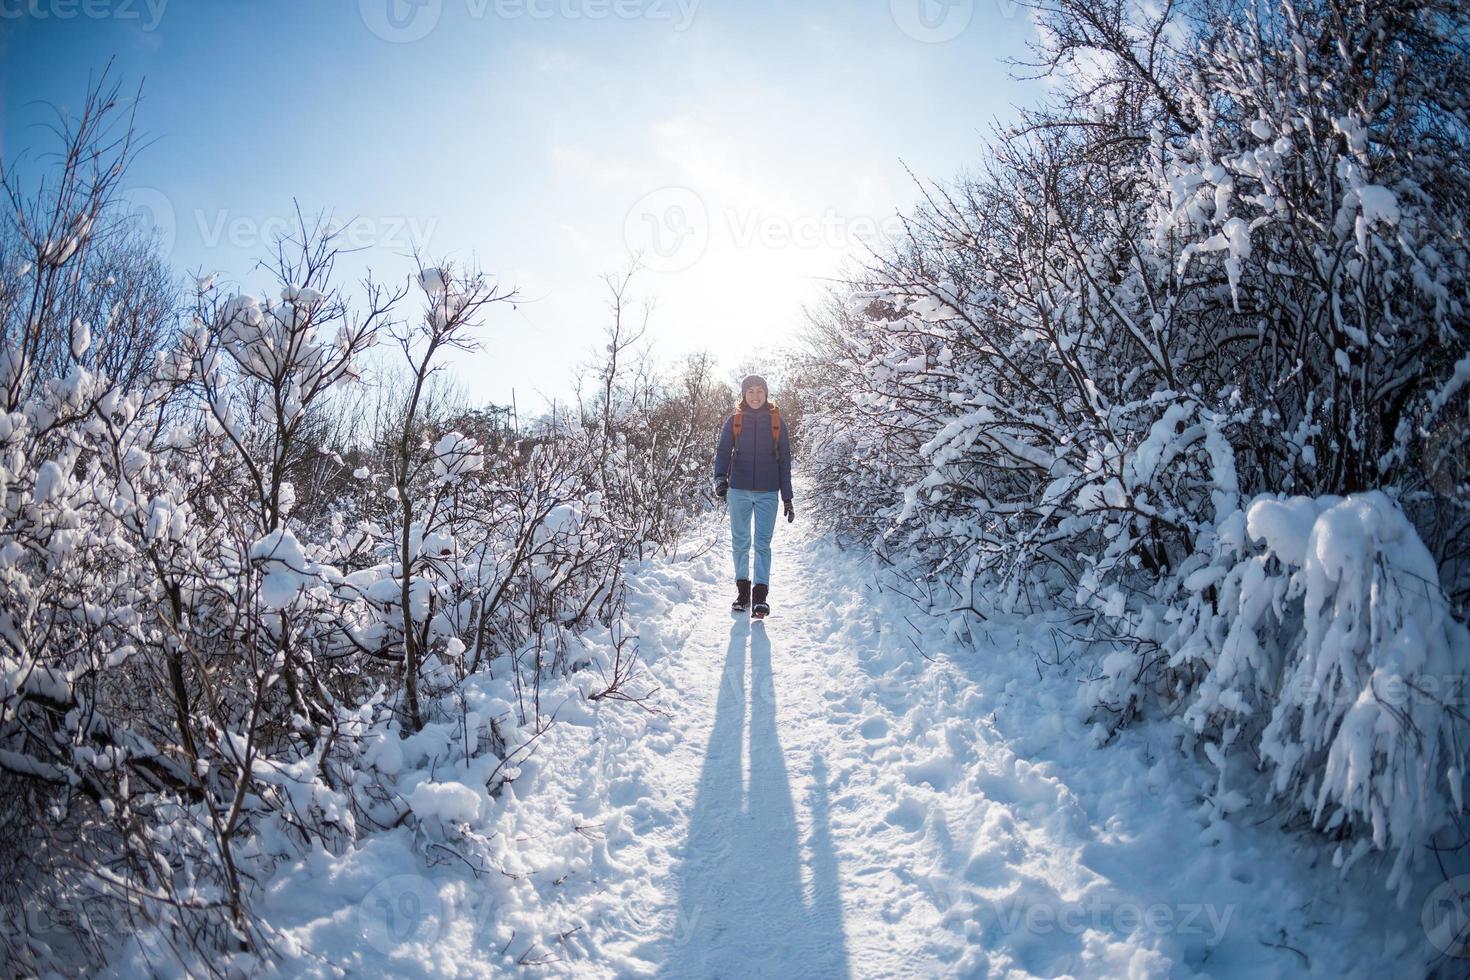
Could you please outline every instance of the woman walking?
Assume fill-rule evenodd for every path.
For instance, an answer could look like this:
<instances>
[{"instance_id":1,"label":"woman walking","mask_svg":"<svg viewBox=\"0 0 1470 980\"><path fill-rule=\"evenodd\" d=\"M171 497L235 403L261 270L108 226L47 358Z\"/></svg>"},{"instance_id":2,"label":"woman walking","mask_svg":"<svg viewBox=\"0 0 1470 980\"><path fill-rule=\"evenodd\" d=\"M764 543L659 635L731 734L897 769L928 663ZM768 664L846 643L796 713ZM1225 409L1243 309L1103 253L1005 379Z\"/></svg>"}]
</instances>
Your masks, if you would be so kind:
<instances>
[{"instance_id":1,"label":"woman walking","mask_svg":"<svg viewBox=\"0 0 1470 980\"><path fill-rule=\"evenodd\" d=\"M754 619L762 619L770 612L768 603L771 557L771 540L776 520L778 492L788 523L794 519L789 436L782 424L778 407L768 400L768 387L764 378L753 374L742 381L742 400L724 424L714 462L715 492L728 500L737 595L731 610L742 613L749 608ZM754 525L755 570L753 590L750 569L752 521Z\"/></svg>"}]
</instances>

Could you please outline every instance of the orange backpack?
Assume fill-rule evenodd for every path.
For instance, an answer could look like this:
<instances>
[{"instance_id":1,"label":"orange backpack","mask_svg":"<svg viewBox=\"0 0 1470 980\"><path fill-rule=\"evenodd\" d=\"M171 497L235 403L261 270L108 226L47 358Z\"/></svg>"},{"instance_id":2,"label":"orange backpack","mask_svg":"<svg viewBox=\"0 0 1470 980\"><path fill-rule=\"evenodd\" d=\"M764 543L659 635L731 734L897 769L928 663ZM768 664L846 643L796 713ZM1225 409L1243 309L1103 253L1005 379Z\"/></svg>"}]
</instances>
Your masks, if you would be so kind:
<instances>
[{"instance_id":1,"label":"orange backpack","mask_svg":"<svg viewBox=\"0 0 1470 980\"><path fill-rule=\"evenodd\" d=\"M772 402L768 402L770 414L773 443L773 450L779 458L780 416L778 407ZM743 428L744 399L732 416L732 430L734 446L738 452L738 442Z\"/></svg>"}]
</instances>

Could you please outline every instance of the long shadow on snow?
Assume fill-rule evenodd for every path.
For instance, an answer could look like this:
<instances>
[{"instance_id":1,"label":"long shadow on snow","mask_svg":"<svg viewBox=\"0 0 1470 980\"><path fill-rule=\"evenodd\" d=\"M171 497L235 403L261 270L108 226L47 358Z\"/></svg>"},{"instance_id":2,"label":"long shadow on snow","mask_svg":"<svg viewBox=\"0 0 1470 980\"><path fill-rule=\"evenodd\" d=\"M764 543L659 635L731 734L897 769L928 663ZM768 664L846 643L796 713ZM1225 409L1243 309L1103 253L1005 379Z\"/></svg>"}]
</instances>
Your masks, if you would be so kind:
<instances>
[{"instance_id":1,"label":"long shadow on snow","mask_svg":"<svg viewBox=\"0 0 1470 980\"><path fill-rule=\"evenodd\" d=\"M782 747L779 741L769 639L762 627L752 630L742 618L732 628L715 711L715 717L692 816L681 875L678 914L673 934L665 939L668 950L663 975L674 977L849 977L849 966L843 929L837 860L830 836L825 765L819 754L813 761L814 787L810 798L811 832L805 844L809 854L812 900L808 902L802 876L802 846ZM749 788L745 789L742 770L742 742L746 703L746 642L750 654Z\"/></svg>"}]
</instances>

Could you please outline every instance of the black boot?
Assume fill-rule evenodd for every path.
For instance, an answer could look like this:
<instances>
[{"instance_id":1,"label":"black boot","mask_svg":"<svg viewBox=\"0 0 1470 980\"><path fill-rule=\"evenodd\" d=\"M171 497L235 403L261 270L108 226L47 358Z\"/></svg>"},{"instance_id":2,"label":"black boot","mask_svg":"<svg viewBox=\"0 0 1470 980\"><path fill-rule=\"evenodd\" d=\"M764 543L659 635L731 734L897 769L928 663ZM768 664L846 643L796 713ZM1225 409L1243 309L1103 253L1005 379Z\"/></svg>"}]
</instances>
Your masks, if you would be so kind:
<instances>
[{"instance_id":1,"label":"black boot","mask_svg":"<svg viewBox=\"0 0 1470 980\"><path fill-rule=\"evenodd\" d=\"M760 583L754 586L753 594L754 604L752 608L752 616L757 619L762 618L769 614L770 610L767 600L768 594L768 584Z\"/></svg>"},{"instance_id":2,"label":"black boot","mask_svg":"<svg viewBox=\"0 0 1470 980\"><path fill-rule=\"evenodd\" d=\"M731 607L733 612L744 612L749 608L751 597L751 583L749 579L738 579L736 583L737 587L737 597Z\"/></svg>"}]
</instances>

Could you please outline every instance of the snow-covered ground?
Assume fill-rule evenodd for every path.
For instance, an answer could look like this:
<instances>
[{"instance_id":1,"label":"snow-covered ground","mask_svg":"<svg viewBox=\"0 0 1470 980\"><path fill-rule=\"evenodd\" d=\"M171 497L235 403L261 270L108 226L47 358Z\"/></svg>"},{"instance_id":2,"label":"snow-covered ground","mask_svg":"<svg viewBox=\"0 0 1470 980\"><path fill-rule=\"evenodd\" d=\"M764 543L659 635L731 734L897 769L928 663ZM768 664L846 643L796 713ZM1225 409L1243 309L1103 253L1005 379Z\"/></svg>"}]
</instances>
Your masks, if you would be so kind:
<instances>
[{"instance_id":1,"label":"snow-covered ground","mask_svg":"<svg viewBox=\"0 0 1470 980\"><path fill-rule=\"evenodd\" d=\"M778 525L771 617L761 626L730 614L725 536L713 520L701 532L710 549L694 558L650 561L631 580L630 614L639 627L649 710L622 703L583 704L568 688L542 700L562 710L509 791L467 825L479 852L496 856L478 875L452 849L400 827L342 858L324 854L281 871L261 910L281 932L287 971L402 976L515 975L722 977L1107 976L1413 976L1423 972L1418 901L1399 911L1357 868L1344 883L1317 842L1283 832L1274 813L1218 815L1201 800L1214 777L1174 749L1169 724L1135 725L1109 746L1093 748L1073 677L1036 667L1036 651L1052 649L1039 623L992 624L977 650L948 641L943 619L923 616L909 599L879 588L874 564L817 536L802 523Z\"/></svg>"}]
</instances>

